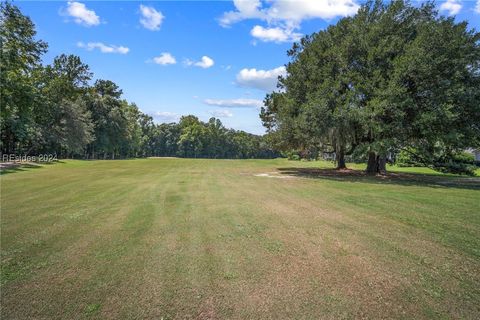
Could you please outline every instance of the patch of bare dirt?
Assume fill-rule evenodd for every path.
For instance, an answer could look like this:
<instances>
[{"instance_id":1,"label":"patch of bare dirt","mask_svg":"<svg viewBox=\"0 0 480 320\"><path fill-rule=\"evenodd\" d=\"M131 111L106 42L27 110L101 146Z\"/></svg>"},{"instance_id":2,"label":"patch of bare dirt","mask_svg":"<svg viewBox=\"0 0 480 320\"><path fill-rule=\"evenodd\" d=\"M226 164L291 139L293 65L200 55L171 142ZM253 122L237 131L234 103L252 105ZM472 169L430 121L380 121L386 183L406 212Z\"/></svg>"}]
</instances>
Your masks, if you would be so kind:
<instances>
[{"instance_id":1,"label":"patch of bare dirt","mask_svg":"<svg viewBox=\"0 0 480 320\"><path fill-rule=\"evenodd\" d=\"M277 172L267 172L269 173L264 173L254 174L254 176L259 177L276 178L284 179L295 178L295 176L286 175L282 175Z\"/></svg>"}]
</instances>

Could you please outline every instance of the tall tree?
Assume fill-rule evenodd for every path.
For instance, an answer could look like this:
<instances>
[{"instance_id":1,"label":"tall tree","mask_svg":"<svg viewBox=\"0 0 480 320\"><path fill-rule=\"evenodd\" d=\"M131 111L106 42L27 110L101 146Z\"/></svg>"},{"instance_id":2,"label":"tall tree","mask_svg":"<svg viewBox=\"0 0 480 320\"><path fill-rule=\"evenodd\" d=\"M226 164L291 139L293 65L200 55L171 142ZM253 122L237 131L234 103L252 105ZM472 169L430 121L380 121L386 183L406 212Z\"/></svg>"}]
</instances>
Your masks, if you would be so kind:
<instances>
[{"instance_id":1,"label":"tall tree","mask_svg":"<svg viewBox=\"0 0 480 320\"><path fill-rule=\"evenodd\" d=\"M39 126L42 133L42 144L45 151L55 151L69 155L78 154L83 155L83 148L92 141L93 137L92 132L91 114L86 107L85 95L88 89L88 82L91 78L92 74L89 69L88 65L84 64L77 55L62 55L55 57L53 63L43 68L41 85L42 101L34 106L35 121ZM75 141L75 143L66 143L66 141Z\"/></svg>"},{"instance_id":2,"label":"tall tree","mask_svg":"<svg viewBox=\"0 0 480 320\"><path fill-rule=\"evenodd\" d=\"M87 109L85 102L80 96L76 101L67 100L63 100L58 107L61 115L60 125L61 131L58 136L58 142L63 150L65 150L66 154L72 156L77 154L82 156L84 155L85 147L94 140L93 123L91 122L90 113Z\"/></svg>"},{"instance_id":3,"label":"tall tree","mask_svg":"<svg viewBox=\"0 0 480 320\"><path fill-rule=\"evenodd\" d=\"M415 30L415 38L406 45L402 57L395 60L391 80L380 96L383 102L381 106L384 116L396 113L400 116L390 118L385 131L396 133L389 136L397 148L412 152L418 161L441 171L449 171L458 169L454 162L455 156L467 148L480 146L480 33L468 29L467 22L456 23L453 17L433 19L431 15L428 20L424 18Z\"/></svg>"},{"instance_id":4,"label":"tall tree","mask_svg":"<svg viewBox=\"0 0 480 320\"><path fill-rule=\"evenodd\" d=\"M56 57L50 65L42 66L40 58L47 48L45 43L35 39L35 28L30 19L22 14L18 8L8 2L1 2L0 7L0 36L1 45L0 68L1 153L27 152L38 153L56 153L61 157L76 157L114 159L119 157L156 156L175 156L220 158L271 157L277 154L269 150L263 138L240 131L226 129L219 119L212 118L206 123L191 115L183 117L179 123L155 124L152 117L142 113L135 104L121 99L122 91L113 81L97 79L93 86L88 85L93 75L88 66L78 56L62 54Z\"/></svg>"},{"instance_id":5,"label":"tall tree","mask_svg":"<svg viewBox=\"0 0 480 320\"><path fill-rule=\"evenodd\" d=\"M47 51L47 43L35 39L36 32L34 24L29 17L23 15L18 8L10 3L2 1L0 5L0 45L1 49L0 62L0 78L1 136L1 152L10 153L28 150L32 143L37 137L37 127L33 117L33 107L40 99L36 84L35 72L40 66L41 55Z\"/></svg>"},{"instance_id":6,"label":"tall tree","mask_svg":"<svg viewBox=\"0 0 480 320\"><path fill-rule=\"evenodd\" d=\"M126 135L125 131L127 120L125 116L125 112L120 99L122 92L114 82L107 80L96 80L95 84L89 91L88 101L87 105L92 117L94 125L95 140L88 148L88 152L91 157L96 158L100 157L104 159L111 158L115 158L115 154L119 153Z\"/></svg>"},{"instance_id":7,"label":"tall tree","mask_svg":"<svg viewBox=\"0 0 480 320\"><path fill-rule=\"evenodd\" d=\"M203 155L203 151L205 146L206 128L202 124L197 117L189 115L190 116L185 116L180 119L179 125L181 129L181 134L177 144L179 149L179 155L186 157L194 157L196 158Z\"/></svg>"},{"instance_id":8,"label":"tall tree","mask_svg":"<svg viewBox=\"0 0 480 320\"><path fill-rule=\"evenodd\" d=\"M292 60L287 66L287 76L279 80L283 91L268 95L260 116L268 130L298 149L333 149L338 156L338 168L344 167L342 156L360 147L368 153L368 173L385 172L385 158L388 151L414 146L426 165L439 169L456 152L467 146L478 146L480 117L479 102L479 34L469 29L466 23L455 23L453 18L439 17L431 2L417 7L400 0L386 4L379 0L365 3L355 16L341 19L337 24L303 39L288 52Z\"/></svg>"}]
</instances>

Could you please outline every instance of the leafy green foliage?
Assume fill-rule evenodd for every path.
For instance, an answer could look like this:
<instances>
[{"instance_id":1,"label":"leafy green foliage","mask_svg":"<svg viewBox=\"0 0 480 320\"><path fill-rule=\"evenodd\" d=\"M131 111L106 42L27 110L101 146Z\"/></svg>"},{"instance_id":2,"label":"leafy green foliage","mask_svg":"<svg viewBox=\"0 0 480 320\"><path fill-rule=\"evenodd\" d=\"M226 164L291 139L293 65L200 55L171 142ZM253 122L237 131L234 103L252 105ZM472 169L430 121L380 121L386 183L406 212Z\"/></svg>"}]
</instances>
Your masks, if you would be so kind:
<instances>
[{"instance_id":1,"label":"leafy green foliage","mask_svg":"<svg viewBox=\"0 0 480 320\"><path fill-rule=\"evenodd\" d=\"M414 151L410 148L402 150L397 154L395 163L399 166L402 167L411 167L420 166L422 165L414 155Z\"/></svg>"},{"instance_id":2,"label":"leafy green foliage","mask_svg":"<svg viewBox=\"0 0 480 320\"><path fill-rule=\"evenodd\" d=\"M281 92L275 92L267 95L261 115L264 124L277 140L278 146L286 149L335 151L340 165L344 156L362 147L369 155L369 170L381 170L387 154L404 148L414 148L422 164L443 170L449 170L445 163L455 162L453 155L468 147L478 147L480 143L480 64L480 33L468 29L467 23L456 23L453 18L439 16L432 3L426 3L417 8L405 1L399 0L386 4L378 0L365 3L354 17L347 17L327 29L303 38L299 43L295 43L288 53L292 60L287 66L287 76L280 79Z\"/></svg>"},{"instance_id":3,"label":"leafy green foliage","mask_svg":"<svg viewBox=\"0 0 480 320\"><path fill-rule=\"evenodd\" d=\"M426 163L422 157L418 156L418 150L411 148L400 150L397 156L395 163L401 167L415 167L428 165L438 171L446 173L465 174L474 176L477 168L475 164L475 160L472 154L465 152L461 152L453 154L448 157L438 158L431 164Z\"/></svg>"},{"instance_id":4,"label":"leafy green foliage","mask_svg":"<svg viewBox=\"0 0 480 320\"><path fill-rule=\"evenodd\" d=\"M39 99L39 93L34 84L36 80L37 71L40 67L40 56L47 51L47 44L40 40L35 39L36 32L32 21L23 15L17 7L7 2L1 2L0 7L0 45L1 49L0 60L0 89L1 143L2 150L17 151L25 151L26 146L30 144L38 138L36 132L38 128L33 117L33 107Z\"/></svg>"},{"instance_id":5,"label":"leafy green foliage","mask_svg":"<svg viewBox=\"0 0 480 320\"><path fill-rule=\"evenodd\" d=\"M270 148L270 147L263 137L258 136L244 132L225 128L219 119L211 118L206 123L201 121L195 116L189 115L181 118L179 123L164 124L158 125L154 131L150 144L154 145L153 151L155 156L170 156L212 158L270 158L279 156L279 154Z\"/></svg>"},{"instance_id":6,"label":"leafy green foliage","mask_svg":"<svg viewBox=\"0 0 480 320\"><path fill-rule=\"evenodd\" d=\"M122 100L122 90L112 81L99 79L90 87L89 82L94 77L88 65L82 62L79 56L62 54L55 58L52 64L44 66L40 63L41 55L46 52L47 44L35 38L35 28L31 20L22 14L18 8L8 2L2 3L0 8L1 28L0 86L1 121L1 153L54 153L62 157L79 157L93 159L108 159L149 156L169 156L223 158L245 158L274 157L279 155L270 149L269 145L265 139L245 132L226 129L218 119L212 118L206 124L194 116L183 116L179 124L155 124L152 117L142 113L135 104Z\"/></svg>"}]
</instances>

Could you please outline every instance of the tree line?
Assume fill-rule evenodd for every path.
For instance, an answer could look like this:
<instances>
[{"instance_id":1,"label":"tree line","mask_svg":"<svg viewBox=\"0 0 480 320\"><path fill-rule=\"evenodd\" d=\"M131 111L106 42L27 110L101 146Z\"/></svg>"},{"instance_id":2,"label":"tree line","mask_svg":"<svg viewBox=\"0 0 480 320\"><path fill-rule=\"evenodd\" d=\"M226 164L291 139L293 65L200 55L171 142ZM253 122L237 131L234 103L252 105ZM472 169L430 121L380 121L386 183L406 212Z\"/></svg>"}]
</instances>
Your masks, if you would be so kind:
<instances>
[{"instance_id":1,"label":"tree line","mask_svg":"<svg viewBox=\"0 0 480 320\"><path fill-rule=\"evenodd\" d=\"M50 65L42 65L41 58L48 46L44 41L35 39L35 26L17 7L8 2L0 4L0 36L1 46L0 67L1 153L31 154L54 153L62 157L78 157L92 159L108 159L150 156L165 156L227 158L262 158L278 156L277 149L286 154L295 153L307 158L314 158L323 153L335 154L338 169L345 168L345 158L365 159L368 173L385 172L387 161L400 154L411 162L447 172L472 173L472 167L461 161L463 149L480 147L480 33L468 28L467 22L455 22L454 18L440 16L431 1L414 7L408 1L398 0L387 3L377 0L365 2L355 16L343 18L326 29L304 37L288 51L287 75L279 79L279 90L266 95L260 117L269 134L258 136L226 128L215 117L204 123L194 116L183 116L178 123L156 124L150 116L141 112L135 104L122 99L122 90L112 81L99 79L92 83L93 75L89 67L76 55L58 55Z\"/></svg>"},{"instance_id":2,"label":"tree line","mask_svg":"<svg viewBox=\"0 0 480 320\"><path fill-rule=\"evenodd\" d=\"M379 0L365 2L355 16L344 18L323 30L303 38L287 52L291 60L287 65L287 76L280 78L279 84L280 90L267 95L261 118L277 147L284 150L296 150L306 155L322 152L335 153L338 169L345 168L346 155L366 158L368 173L385 172L389 155L401 153L406 154L417 163L442 171L464 173L472 173L472 167L458 161L458 156L466 148L480 148L480 33L468 28L467 22L455 22L454 17L444 17L439 15L433 2L427 2L415 7L407 1L398 0L388 3Z\"/></svg>"},{"instance_id":3,"label":"tree line","mask_svg":"<svg viewBox=\"0 0 480 320\"><path fill-rule=\"evenodd\" d=\"M61 157L77 157L89 159L111 159L131 157L167 156L222 158L267 158L279 155L269 148L263 137L240 131L225 128L219 119L212 118L206 123L191 115L182 117L178 123L156 124L151 116L142 113L135 104L122 99L122 91L113 81L98 79L92 84L93 74L89 68L78 56L62 54L54 58L53 63L44 66L41 61L42 55L47 52L47 43L36 39L35 27L30 18L22 14L18 7L8 2L2 2L0 9L0 37L1 45L0 68L1 142L1 153L6 154L40 154L53 153Z\"/></svg>"}]
</instances>

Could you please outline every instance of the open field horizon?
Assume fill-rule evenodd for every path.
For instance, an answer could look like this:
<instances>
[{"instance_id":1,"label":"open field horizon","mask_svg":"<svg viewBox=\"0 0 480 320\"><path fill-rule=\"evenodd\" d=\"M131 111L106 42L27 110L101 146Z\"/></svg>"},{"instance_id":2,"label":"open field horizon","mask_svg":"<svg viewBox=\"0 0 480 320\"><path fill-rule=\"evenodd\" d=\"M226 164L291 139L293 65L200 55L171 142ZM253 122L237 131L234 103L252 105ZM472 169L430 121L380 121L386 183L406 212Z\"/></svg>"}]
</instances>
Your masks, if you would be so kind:
<instances>
[{"instance_id":1,"label":"open field horizon","mask_svg":"<svg viewBox=\"0 0 480 320\"><path fill-rule=\"evenodd\" d=\"M5 1L0 2L0 319L243 319L480 319L480 26L480 0L403 1L305 0L169 1Z\"/></svg>"},{"instance_id":2,"label":"open field horizon","mask_svg":"<svg viewBox=\"0 0 480 320\"><path fill-rule=\"evenodd\" d=\"M2 269L1 296L2 316L9 319L42 318L64 319L79 318L175 319L392 318L455 318L476 319L480 313L480 188L479 179L438 174L427 169L409 168L388 168L392 174L386 177L369 177L357 173L333 174L331 163L288 161L284 159L260 160L153 159L102 161L65 160L52 165L8 171L1 178L1 243Z\"/></svg>"}]
</instances>

